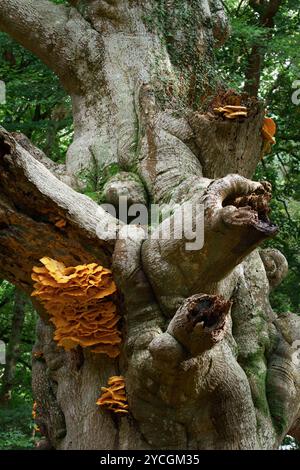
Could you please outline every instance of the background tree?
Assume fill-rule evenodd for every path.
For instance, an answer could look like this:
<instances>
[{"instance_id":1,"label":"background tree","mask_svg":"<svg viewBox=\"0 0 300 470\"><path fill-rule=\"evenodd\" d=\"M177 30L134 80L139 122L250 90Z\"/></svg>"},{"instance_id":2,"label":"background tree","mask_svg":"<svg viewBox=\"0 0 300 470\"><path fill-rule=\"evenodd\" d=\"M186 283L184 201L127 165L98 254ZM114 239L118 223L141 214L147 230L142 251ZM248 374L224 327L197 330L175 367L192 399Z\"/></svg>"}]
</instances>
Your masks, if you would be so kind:
<instances>
[{"instance_id":1,"label":"background tree","mask_svg":"<svg viewBox=\"0 0 300 470\"><path fill-rule=\"evenodd\" d=\"M6 0L0 15L0 27L40 57L59 77L72 102L75 134L67 153L66 168L53 164L23 136L1 132L1 247L0 258L2 275L28 292L32 291L31 271L44 254L71 265L93 261L112 267L118 287L124 345L119 360L109 360L88 350L66 353L58 349L53 341L53 330L41 305L35 305L44 320L39 323L37 348L43 351L43 361L34 361L33 385L36 395L46 397L41 404L43 430L50 444L58 448L265 448L276 447L290 428L297 434L299 392L297 382L299 372L291 360L294 342L299 334L298 318L292 314L274 315L265 296L268 290L280 281L286 269L285 259L276 251L252 252L257 245L276 231L266 218L269 187L229 173L251 176L260 157L263 144L261 133L264 111L257 101L223 89L212 58L212 45L221 45L228 33L222 3L215 2L170 2L72 2L73 7L53 5L49 2ZM167 243L142 240L140 227L127 242L106 240L103 229L109 217L89 199L73 191L52 176L37 160L43 163L61 180L73 186L91 185L102 201L114 202L124 187L132 202L165 202L171 208L177 203L193 200L205 203L206 231L204 251L187 254L179 241ZM121 371L125 376L131 417L118 420L96 409L95 404L100 385L105 385L108 377ZM236 104L236 100L248 108L248 118L228 122L213 112L214 106ZM57 220L66 220L66 228L56 226ZM78 430L86 429L84 443ZM195 332L185 337L185 329ZM233 302L230 315L228 299Z\"/></svg>"},{"instance_id":2,"label":"background tree","mask_svg":"<svg viewBox=\"0 0 300 470\"><path fill-rule=\"evenodd\" d=\"M12 323L10 336L8 344L6 362L2 379L2 384L0 395L0 400L2 403L11 399L13 385L14 385L16 370L16 365L18 361L20 353L20 345L25 313L25 299L20 291L16 290L14 294L14 303Z\"/></svg>"},{"instance_id":3,"label":"background tree","mask_svg":"<svg viewBox=\"0 0 300 470\"><path fill-rule=\"evenodd\" d=\"M2 401L0 407L0 421L1 425L0 436L0 449L21 449L33 447L34 441L32 436L33 432L33 424L31 416L32 405L31 382L31 355L34 342L35 334L36 315L28 301L26 304L23 327L18 349L16 366L12 374L6 374L13 378L9 386L11 390L9 401ZM14 309L15 288L6 281L2 281L0 289L1 302L0 327L0 337L8 346L11 336L14 336ZM1 388L1 393L6 382L4 379L5 366L1 364L0 368Z\"/></svg>"},{"instance_id":4,"label":"background tree","mask_svg":"<svg viewBox=\"0 0 300 470\"><path fill-rule=\"evenodd\" d=\"M57 77L35 56L20 46L6 34L1 33L0 40L1 57L0 62L0 78L6 82L6 103L0 107L0 115L2 124L7 130L15 132L22 132L44 151L54 161L63 162L66 150L72 137L72 120L70 100L60 85Z\"/></svg>"}]
</instances>

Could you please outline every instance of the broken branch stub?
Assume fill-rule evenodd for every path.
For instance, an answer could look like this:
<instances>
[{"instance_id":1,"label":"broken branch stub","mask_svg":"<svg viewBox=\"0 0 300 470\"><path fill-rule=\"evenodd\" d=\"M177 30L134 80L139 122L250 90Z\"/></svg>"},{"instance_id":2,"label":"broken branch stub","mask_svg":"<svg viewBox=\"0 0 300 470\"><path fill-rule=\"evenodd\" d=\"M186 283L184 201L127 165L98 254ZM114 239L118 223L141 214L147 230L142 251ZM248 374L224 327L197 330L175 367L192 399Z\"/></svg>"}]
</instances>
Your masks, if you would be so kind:
<instances>
[{"instance_id":1,"label":"broken branch stub","mask_svg":"<svg viewBox=\"0 0 300 470\"><path fill-rule=\"evenodd\" d=\"M235 266L259 244L266 239L275 236L279 228L270 221L268 215L270 212L269 203L271 199L271 185L266 182L255 183L237 175L229 175L226 177L212 182L204 195L203 200L205 207L205 217L207 240L207 244L214 243L220 238L218 251L211 249L212 256L216 256L218 271L217 278L222 279L219 274L226 274ZM223 264L222 260L226 262L227 267L221 268ZM223 230L218 236L218 229ZM223 254L227 252L227 257Z\"/></svg>"},{"instance_id":2,"label":"broken branch stub","mask_svg":"<svg viewBox=\"0 0 300 470\"><path fill-rule=\"evenodd\" d=\"M222 340L226 332L226 326L228 314L231 306L231 302L226 300L220 296L201 294L197 294L185 300L183 304L178 310L168 326L167 332L189 351L192 356L196 356L209 349L217 343Z\"/></svg>"}]
</instances>

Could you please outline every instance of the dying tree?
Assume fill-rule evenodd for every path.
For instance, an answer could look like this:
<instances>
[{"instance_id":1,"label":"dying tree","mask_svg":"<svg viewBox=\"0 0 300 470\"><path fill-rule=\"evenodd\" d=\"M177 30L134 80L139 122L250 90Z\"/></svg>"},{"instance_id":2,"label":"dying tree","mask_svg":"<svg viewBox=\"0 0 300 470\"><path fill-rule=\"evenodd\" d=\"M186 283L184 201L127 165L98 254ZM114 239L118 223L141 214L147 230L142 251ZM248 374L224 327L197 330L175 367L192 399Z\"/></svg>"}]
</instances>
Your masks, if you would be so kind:
<instances>
[{"instance_id":1,"label":"dying tree","mask_svg":"<svg viewBox=\"0 0 300 470\"><path fill-rule=\"evenodd\" d=\"M72 101L75 133L64 165L55 165L23 135L0 131L0 274L30 295L33 289L32 270L44 255L70 266L93 262L112 269L117 288L123 341L120 355L115 359L80 348L67 352L56 346L47 310L36 300L35 305L40 315L33 364L33 391L40 407L39 424L46 438L46 445L59 449L276 449L286 434L299 435L300 374L294 356L293 343L299 339L299 317L291 313L274 314L269 303L268 294L286 274L287 264L283 255L274 249L259 249L259 245L278 231L269 218L270 184L250 181L265 146L261 131L264 119L264 105L244 93L240 95L219 82L212 51L226 40L229 28L222 1L210 0L88 0L53 3L48 0L1 0L0 28L39 57L57 74ZM95 202L79 192L91 176L95 184L101 184L102 202L117 203L121 194L134 204L164 204L170 209L192 202L204 205L205 239L202 250L186 251L186 240L144 238L144 227L131 226L130 237L121 237L125 223L118 221L119 237L110 236L106 227L115 219ZM95 405L101 387L106 385L109 377L122 374L125 378L130 414L120 417L100 409ZM219 106L244 105L248 115L227 119L213 110Z\"/></svg>"}]
</instances>

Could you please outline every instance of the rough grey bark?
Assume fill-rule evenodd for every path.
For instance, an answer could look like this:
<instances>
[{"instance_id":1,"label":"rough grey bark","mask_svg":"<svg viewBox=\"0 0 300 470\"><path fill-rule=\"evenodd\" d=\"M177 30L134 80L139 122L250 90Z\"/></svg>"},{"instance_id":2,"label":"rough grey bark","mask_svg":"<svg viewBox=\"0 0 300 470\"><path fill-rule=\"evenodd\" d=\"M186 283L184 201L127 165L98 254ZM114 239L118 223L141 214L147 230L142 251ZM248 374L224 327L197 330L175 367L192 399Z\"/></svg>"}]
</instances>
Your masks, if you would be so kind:
<instances>
[{"instance_id":1,"label":"rough grey bark","mask_svg":"<svg viewBox=\"0 0 300 470\"><path fill-rule=\"evenodd\" d=\"M200 102L209 95L220 95L211 55L212 48L226 39L228 28L221 1L180 1L159 2L163 16L156 9L158 2L142 0L72 1L70 6L56 6L45 0L33 1L1 0L0 27L38 55L56 72L72 99L75 131L74 141L68 151L66 168L56 168L22 136L13 136L0 129L0 275L32 293L31 269L45 255L70 265L93 262L112 268L117 285L123 339L121 355L116 360L90 353L87 349L64 352L56 346L47 314L37 302L36 306L41 315L35 349L39 354L33 360L33 391L39 403L38 419L48 446L63 449L235 449L276 448L290 429L296 434L299 422L300 370L293 362L293 344L299 337L299 317L293 314L274 315L268 300L269 289L279 283L287 270L285 258L275 250L264 251L257 248L262 241L276 234L277 229L269 220L270 185L249 180L261 155L263 144L261 129L264 111L261 105L246 98L248 117L228 122L210 110L200 110ZM102 200L115 204L123 194L135 203L163 202L171 211L191 201L204 204L205 238L202 250L185 251L186 240L145 240L145 227L132 225L129 238L123 238L124 223L118 222L117 238L113 237L104 229L115 220L89 198L71 188L80 175L84 180L90 174L102 181ZM125 375L130 415L118 418L98 409L95 402L110 375ZM172 36L169 44L164 37L166 29ZM38 44L30 30L43 39ZM56 225L59 220L67 221L63 227ZM174 212L169 220L174 225ZM163 230L163 222L156 230Z\"/></svg>"}]
</instances>

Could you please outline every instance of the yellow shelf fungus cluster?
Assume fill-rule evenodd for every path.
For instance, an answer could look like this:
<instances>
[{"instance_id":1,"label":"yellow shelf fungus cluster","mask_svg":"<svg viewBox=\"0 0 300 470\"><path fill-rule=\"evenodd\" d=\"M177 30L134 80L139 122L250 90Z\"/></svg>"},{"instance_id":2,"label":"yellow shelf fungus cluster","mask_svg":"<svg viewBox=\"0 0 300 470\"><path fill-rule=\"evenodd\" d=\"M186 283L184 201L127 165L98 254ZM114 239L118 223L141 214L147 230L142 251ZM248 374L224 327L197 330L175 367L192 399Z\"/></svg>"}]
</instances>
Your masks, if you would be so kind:
<instances>
[{"instance_id":1,"label":"yellow shelf fungus cluster","mask_svg":"<svg viewBox=\"0 0 300 470\"><path fill-rule=\"evenodd\" d=\"M214 112L218 114L220 114L224 117L228 119L235 119L241 117L247 117L248 115L247 108L243 106L237 105L238 106L230 105L227 105L216 108L214 108Z\"/></svg>"},{"instance_id":2,"label":"yellow shelf fungus cluster","mask_svg":"<svg viewBox=\"0 0 300 470\"><path fill-rule=\"evenodd\" d=\"M113 376L109 378L108 383L109 387L101 387L102 393L100 397L97 401L97 405L101 406L110 411L120 414L128 414L128 407L125 389L125 382L123 376Z\"/></svg>"},{"instance_id":3,"label":"yellow shelf fungus cluster","mask_svg":"<svg viewBox=\"0 0 300 470\"><path fill-rule=\"evenodd\" d=\"M110 296L116 292L116 286L112 278L112 274L110 270L94 263L72 267L67 267L62 263L47 257L40 260L44 267L33 267L32 278L35 282L32 296L37 297L43 304L50 316L50 320L54 324L56 329L54 338L60 346L67 350L74 349L78 344L84 348L91 347L91 351L95 353L103 353L113 358L119 355L119 346L121 342L121 335L117 328L117 324L120 318L117 314L115 305Z\"/></svg>"}]
</instances>

